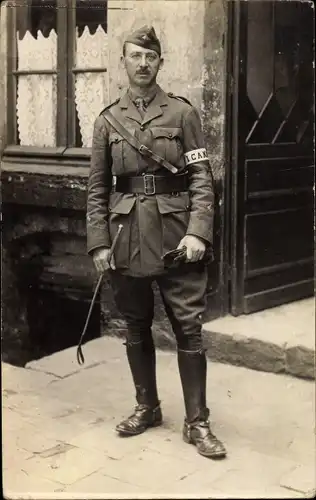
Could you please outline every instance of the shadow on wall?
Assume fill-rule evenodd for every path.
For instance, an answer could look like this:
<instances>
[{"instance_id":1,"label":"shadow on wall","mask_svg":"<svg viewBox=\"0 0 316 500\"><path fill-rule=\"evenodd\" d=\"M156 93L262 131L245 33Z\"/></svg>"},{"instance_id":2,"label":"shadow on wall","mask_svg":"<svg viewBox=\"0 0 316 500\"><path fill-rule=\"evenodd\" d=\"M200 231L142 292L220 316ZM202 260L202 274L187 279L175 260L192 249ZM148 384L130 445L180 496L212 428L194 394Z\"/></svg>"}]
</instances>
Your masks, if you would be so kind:
<instances>
[{"instance_id":1,"label":"shadow on wall","mask_svg":"<svg viewBox=\"0 0 316 500\"><path fill-rule=\"evenodd\" d=\"M84 239L71 235L43 232L26 236L12 242L6 254L4 265L8 264L10 269L3 290L5 295L4 306L6 319L4 323L2 348L4 361L23 367L27 362L73 346L78 343L87 316L96 279L90 257L80 252L85 245ZM84 342L100 336L100 306L98 302L94 308Z\"/></svg>"}]
</instances>

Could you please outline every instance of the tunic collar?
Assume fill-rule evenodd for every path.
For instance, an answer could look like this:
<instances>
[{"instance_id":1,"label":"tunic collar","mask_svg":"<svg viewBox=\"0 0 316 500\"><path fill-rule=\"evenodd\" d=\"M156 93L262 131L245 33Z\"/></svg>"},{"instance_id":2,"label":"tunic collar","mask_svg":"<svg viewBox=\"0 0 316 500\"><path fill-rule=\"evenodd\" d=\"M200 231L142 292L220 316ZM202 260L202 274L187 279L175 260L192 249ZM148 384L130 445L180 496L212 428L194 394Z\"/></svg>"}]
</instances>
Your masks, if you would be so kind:
<instances>
[{"instance_id":1,"label":"tunic collar","mask_svg":"<svg viewBox=\"0 0 316 500\"><path fill-rule=\"evenodd\" d=\"M163 107L168 105L168 99L166 93L157 85L156 89L156 93L148 105L145 115L142 117L137 109L130 96L128 90L120 100L119 105L125 116L134 120L142 125L144 125L152 120L157 117L162 116L163 112Z\"/></svg>"},{"instance_id":2,"label":"tunic collar","mask_svg":"<svg viewBox=\"0 0 316 500\"><path fill-rule=\"evenodd\" d=\"M143 99L143 101L146 108L155 97L158 91L158 89L156 85L154 88L150 89L150 91L145 95L147 96L142 96L138 95L135 91L133 91L130 87L127 92L130 98L135 105L139 99Z\"/></svg>"}]
</instances>

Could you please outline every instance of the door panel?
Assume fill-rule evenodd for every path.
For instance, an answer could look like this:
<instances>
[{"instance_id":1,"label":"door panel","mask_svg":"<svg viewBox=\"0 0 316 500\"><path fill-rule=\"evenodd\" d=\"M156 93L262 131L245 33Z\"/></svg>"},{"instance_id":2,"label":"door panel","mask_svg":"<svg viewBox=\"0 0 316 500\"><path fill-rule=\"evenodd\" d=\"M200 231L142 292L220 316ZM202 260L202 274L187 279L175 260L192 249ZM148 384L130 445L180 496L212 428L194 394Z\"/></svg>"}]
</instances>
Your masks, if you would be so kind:
<instances>
[{"instance_id":1,"label":"door panel","mask_svg":"<svg viewBox=\"0 0 316 500\"><path fill-rule=\"evenodd\" d=\"M233 117L231 171L232 183L231 280L231 312L235 315L251 312L308 296L313 294L314 210L313 94L314 83L313 62L314 15L312 6L306 2L250 1L246 2L232 2L231 8L234 21L232 69L233 79L231 103Z\"/></svg>"},{"instance_id":2,"label":"door panel","mask_svg":"<svg viewBox=\"0 0 316 500\"><path fill-rule=\"evenodd\" d=\"M309 158L281 158L277 159L269 159L265 160L264 168L262 168L262 159L252 160L246 160L245 165L245 171L246 193L247 199L257 199L286 194L290 195L299 191L310 191L310 187L313 183L314 172L310 165Z\"/></svg>"},{"instance_id":3,"label":"door panel","mask_svg":"<svg viewBox=\"0 0 316 500\"><path fill-rule=\"evenodd\" d=\"M305 206L297 209L291 209L273 212L266 212L247 215L245 221L245 235L247 251L245 257L246 277L254 273L265 272L265 269L274 268L287 264L310 258L313 251L313 219L311 211L306 210Z\"/></svg>"}]
</instances>

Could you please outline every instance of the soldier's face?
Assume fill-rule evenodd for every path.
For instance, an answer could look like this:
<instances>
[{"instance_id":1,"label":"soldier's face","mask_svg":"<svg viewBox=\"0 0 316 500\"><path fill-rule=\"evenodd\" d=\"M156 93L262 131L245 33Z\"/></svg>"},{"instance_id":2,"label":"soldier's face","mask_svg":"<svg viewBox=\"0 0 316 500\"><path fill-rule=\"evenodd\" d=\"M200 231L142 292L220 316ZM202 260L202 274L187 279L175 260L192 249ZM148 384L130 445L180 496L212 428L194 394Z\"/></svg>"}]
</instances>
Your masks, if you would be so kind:
<instances>
[{"instance_id":1,"label":"soldier's face","mask_svg":"<svg viewBox=\"0 0 316 500\"><path fill-rule=\"evenodd\" d=\"M142 87L148 87L156 80L157 74L163 64L163 59L155 51L143 48L131 43L127 43L125 47L125 54L122 58L122 62L127 73L130 83Z\"/></svg>"}]
</instances>

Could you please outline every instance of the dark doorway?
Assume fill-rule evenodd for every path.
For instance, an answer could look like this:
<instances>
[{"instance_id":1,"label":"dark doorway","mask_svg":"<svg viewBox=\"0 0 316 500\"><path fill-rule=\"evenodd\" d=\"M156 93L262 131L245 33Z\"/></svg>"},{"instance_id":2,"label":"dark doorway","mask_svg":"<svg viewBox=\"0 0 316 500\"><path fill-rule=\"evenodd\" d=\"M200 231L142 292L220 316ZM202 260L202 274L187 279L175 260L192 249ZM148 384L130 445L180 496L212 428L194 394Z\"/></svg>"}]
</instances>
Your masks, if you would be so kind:
<instances>
[{"instance_id":1,"label":"dark doorway","mask_svg":"<svg viewBox=\"0 0 316 500\"><path fill-rule=\"evenodd\" d=\"M227 220L230 254L228 258L231 264L230 281L230 312L234 315L249 313L312 295L314 273L313 269L314 243L313 223L314 213L314 151L313 147L314 101L314 71L313 67L314 13L312 4L308 2L265 1L230 2L230 25L231 51L229 59L229 109L231 120L228 166L230 208Z\"/></svg>"},{"instance_id":2,"label":"dark doorway","mask_svg":"<svg viewBox=\"0 0 316 500\"><path fill-rule=\"evenodd\" d=\"M25 304L28 333L27 342L24 348L23 366L28 362L77 345L88 315L95 284L95 276L91 269L90 257L86 256L66 254L62 255L49 255L49 251L52 247L53 239L49 240L46 232L37 234L37 241L46 237L47 249L42 248L43 253L39 253L30 258L19 260L18 279L19 294ZM90 319L83 344L100 336L100 320L101 310L99 297L97 297ZM35 239L33 234L31 238L34 245Z\"/></svg>"}]
</instances>

